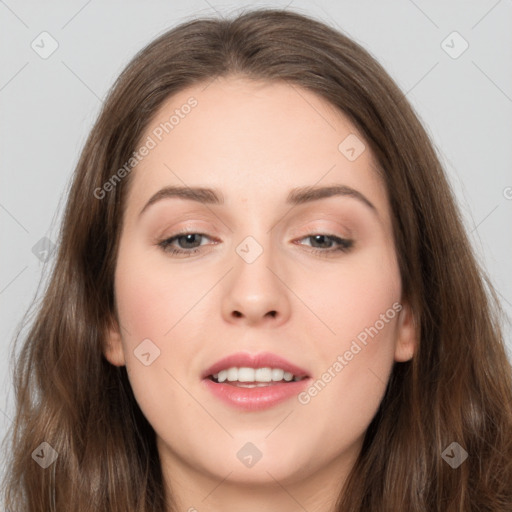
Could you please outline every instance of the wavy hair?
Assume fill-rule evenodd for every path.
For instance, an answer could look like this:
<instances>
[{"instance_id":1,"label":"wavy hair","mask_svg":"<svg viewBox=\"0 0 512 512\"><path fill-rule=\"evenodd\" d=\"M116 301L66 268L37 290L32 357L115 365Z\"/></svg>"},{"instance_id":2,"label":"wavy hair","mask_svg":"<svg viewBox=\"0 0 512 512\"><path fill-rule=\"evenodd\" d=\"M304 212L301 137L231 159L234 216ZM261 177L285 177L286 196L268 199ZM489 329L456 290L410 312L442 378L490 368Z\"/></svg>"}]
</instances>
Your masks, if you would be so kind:
<instances>
[{"instance_id":1,"label":"wavy hair","mask_svg":"<svg viewBox=\"0 0 512 512\"><path fill-rule=\"evenodd\" d=\"M9 431L9 470L3 484L5 509L11 512L61 511L164 512L174 501L166 494L154 433L135 400L124 367L113 366L102 356L106 330L116 316L113 280L129 175L100 201L95 194L131 156L156 112L170 96L192 85L228 76L283 82L312 91L345 114L364 136L377 159L391 207L394 238L405 300L410 304L419 333L419 344L412 361L395 362L383 400L366 433L361 453L341 491L334 510L357 512L378 511L508 512L512 511L512 373L502 334L503 313L493 287L471 248L453 193L431 141L409 102L380 64L361 46L323 22L290 10L252 9L230 19L202 18L187 20L155 39L135 56L115 81L85 144L74 173L59 234L58 249L47 285L25 336L19 330L12 345L24 342L14 361L15 417ZM441 455L455 441L470 455L458 468L452 468ZM59 454L55 462L45 470L32 460L44 441Z\"/></svg>"}]
</instances>

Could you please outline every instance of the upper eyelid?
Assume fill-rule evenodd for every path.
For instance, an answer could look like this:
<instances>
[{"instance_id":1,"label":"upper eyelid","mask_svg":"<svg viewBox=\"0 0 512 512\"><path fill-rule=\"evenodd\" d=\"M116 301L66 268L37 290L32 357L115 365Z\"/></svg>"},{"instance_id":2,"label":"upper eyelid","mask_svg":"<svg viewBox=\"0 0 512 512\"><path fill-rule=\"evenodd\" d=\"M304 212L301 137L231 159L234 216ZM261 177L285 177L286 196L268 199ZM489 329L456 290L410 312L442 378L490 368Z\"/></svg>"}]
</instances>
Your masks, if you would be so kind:
<instances>
[{"instance_id":1,"label":"upper eyelid","mask_svg":"<svg viewBox=\"0 0 512 512\"><path fill-rule=\"evenodd\" d=\"M305 231L306 235L314 233L329 234L335 235L340 237L344 236L348 237L352 235L352 228L348 225L333 219L319 218L316 218L307 220L307 223L324 222L330 222L336 224L337 228L323 227L292 228L291 231L293 235L291 236L299 236L299 232ZM195 226L187 226L187 225L177 229L174 234L169 235L169 237L190 233L195 234L203 234L207 236L221 236L216 234L212 235L208 234L208 232L219 233L218 229L214 228ZM347 232L344 235L340 233L336 235L335 231L340 231L339 230ZM228 230L232 233L232 229Z\"/></svg>"},{"instance_id":2,"label":"upper eyelid","mask_svg":"<svg viewBox=\"0 0 512 512\"><path fill-rule=\"evenodd\" d=\"M341 234L337 234L332 232L328 230L311 230L306 233L302 235L297 235L293 237L293 241L299 241L317 235L321 235L329 237L333 239L338 239L346 241L353 241L353 237L350 235L346 236ZM160 242L175 241L182 236L185 236L189 234L196 234L209 239L213 242L213 245L217 245L219 242L214 235L212 236L199 230L190 230L186 231L180 231L175 234L169 236L165 236L159 240Z\"/></svg>"}]
</instances>

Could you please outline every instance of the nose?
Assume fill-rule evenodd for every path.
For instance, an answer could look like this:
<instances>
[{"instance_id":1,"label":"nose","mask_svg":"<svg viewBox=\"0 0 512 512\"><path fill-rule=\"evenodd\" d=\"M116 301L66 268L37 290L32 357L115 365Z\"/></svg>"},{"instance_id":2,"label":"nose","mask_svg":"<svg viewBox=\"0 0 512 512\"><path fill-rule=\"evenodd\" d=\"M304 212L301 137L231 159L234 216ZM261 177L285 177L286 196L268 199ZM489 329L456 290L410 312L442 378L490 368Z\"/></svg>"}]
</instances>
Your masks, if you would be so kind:
<instances>
[{"instance_id":1,"label":"nose","mask_svg":"<svg viewBox=\"0 0 512 512\"><path fill-rule=\"evenodd\" d=\"M255 326L259 324L273 326L277 326L286 322L290 315L290 290L286 284L287 278L286 273L266 247L254 261L246 260L235 253L233 270L229 273L223 287L222 314L226 322Z\"/></svg>"}]
</instances>

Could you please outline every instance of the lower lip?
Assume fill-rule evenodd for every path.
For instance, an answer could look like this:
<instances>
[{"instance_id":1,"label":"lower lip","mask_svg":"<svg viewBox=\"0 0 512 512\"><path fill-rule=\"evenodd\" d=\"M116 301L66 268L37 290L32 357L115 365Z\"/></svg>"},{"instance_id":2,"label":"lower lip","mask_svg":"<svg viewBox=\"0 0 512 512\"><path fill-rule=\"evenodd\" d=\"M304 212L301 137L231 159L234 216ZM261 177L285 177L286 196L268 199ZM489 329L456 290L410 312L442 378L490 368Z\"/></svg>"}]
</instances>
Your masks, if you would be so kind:
<instances>
[{"instance_id":1,"label":"lower lip","mask_svg":"<svg viewBox=\"0 0 512 512\"><path fill-rule=\"evenodd\" d=\"M242 410L249 411L256 411L266 409L277 405L299 394L308 384L311 378L305 378L299 381L292 381L284 383L277 383L266 386L250 388L240 387L228 384L214 382L209 378L205 378L203 382L207 389L212 392L215 396L229 405Z\"/></svg>"}]
</instances>

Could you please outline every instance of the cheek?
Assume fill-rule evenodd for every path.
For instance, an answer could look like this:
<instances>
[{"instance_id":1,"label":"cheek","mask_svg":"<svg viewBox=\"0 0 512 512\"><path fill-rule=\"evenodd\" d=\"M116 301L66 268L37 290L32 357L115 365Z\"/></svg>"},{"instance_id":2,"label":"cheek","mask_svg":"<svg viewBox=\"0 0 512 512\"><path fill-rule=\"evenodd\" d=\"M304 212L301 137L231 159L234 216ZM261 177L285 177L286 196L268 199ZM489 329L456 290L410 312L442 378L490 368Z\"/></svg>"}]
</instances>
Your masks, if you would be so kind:
<instances>
[{"instance_id":1,"label":"cheek","mask_svg":"<svg viewBox=\"0 0 512 512\"><path fill-rule=\"evenodd\" d=\"M126 330L132 338L152 338L163 341L172 336L171 332L193 304L198 302L205 289L205 283L192 279L183 280L179 270L170 271L170 266L166 264L165 259L149 258L147 254L142 251L132 250L124 258L119 258L116 274L116 295L119 313L121 318L126 324Z\"/></svg>"},{"instance_id":2,"label":"cheek","mask_svg":"<svg viewBox=\"0 0 512 512\"><path fill-rule=\"evenodd\" d=\"M303 282L309 285L301 291L308 296L304 301L315 315L307 323L307 338L312 345L310 352L319 355L314 365L317 382L304 397L303 403L316 401L313 407L328 408L333 416L348 421L360 422L353 429L358 430L365 428L376 411L381 400L393 365L398 317L400 309L401 283L398 266L393 253L383 251L369 252L345 263L346 265L332 266L332 271L318 274L313 279L306 276ZM357 410L360 415L345 416Z\"/></svg>"},{"instance_id":3,"label":"cheek","mask_svg":"<svg viewBox=\"0 0 512 512\"><path fill-rule=\"evenodd\" d=\"M394 331L392 327L395 311L392 307L394 303L400 301L401 293L401 279L395 255L389 248L374 247L375 249L355 254L339 264L330 265L319 272L317 268L302 273L294 290L299 290L297 294L308 307L312 314L308 315L309 339L320 339L324 340L321 344L317 344L315 348L325 349L326 355L350 345L351 340L378 322L378 327L380 339L393 337ZM391 310L384 320L391 320L382 324L381 318L391 307Z\"/></svg>"},{"instance_id":4,"label":"cheek","mask_svg":"<svg viewBox=\"0 0 512 512\"><path fill-rule=\"evenodd\" d=\"M139 406L150 423L154 428L179 437L180 431L175 426L187 421L187 417L194 406L193 401L177 382L182 381L181 368L188 368L191 355L195 350L189 343L179 343L179 339L190 335L186 315L191 306L202 295L191 285L186 288L176 275L171 274L155 262L149 265L147 255L133 248L119 258L116 273L116 298L120 320L123 328L122 340L126 366L131 386ZM171 404L179 404L179 407L171 407Z\"/></svg>"}]
</instances>

